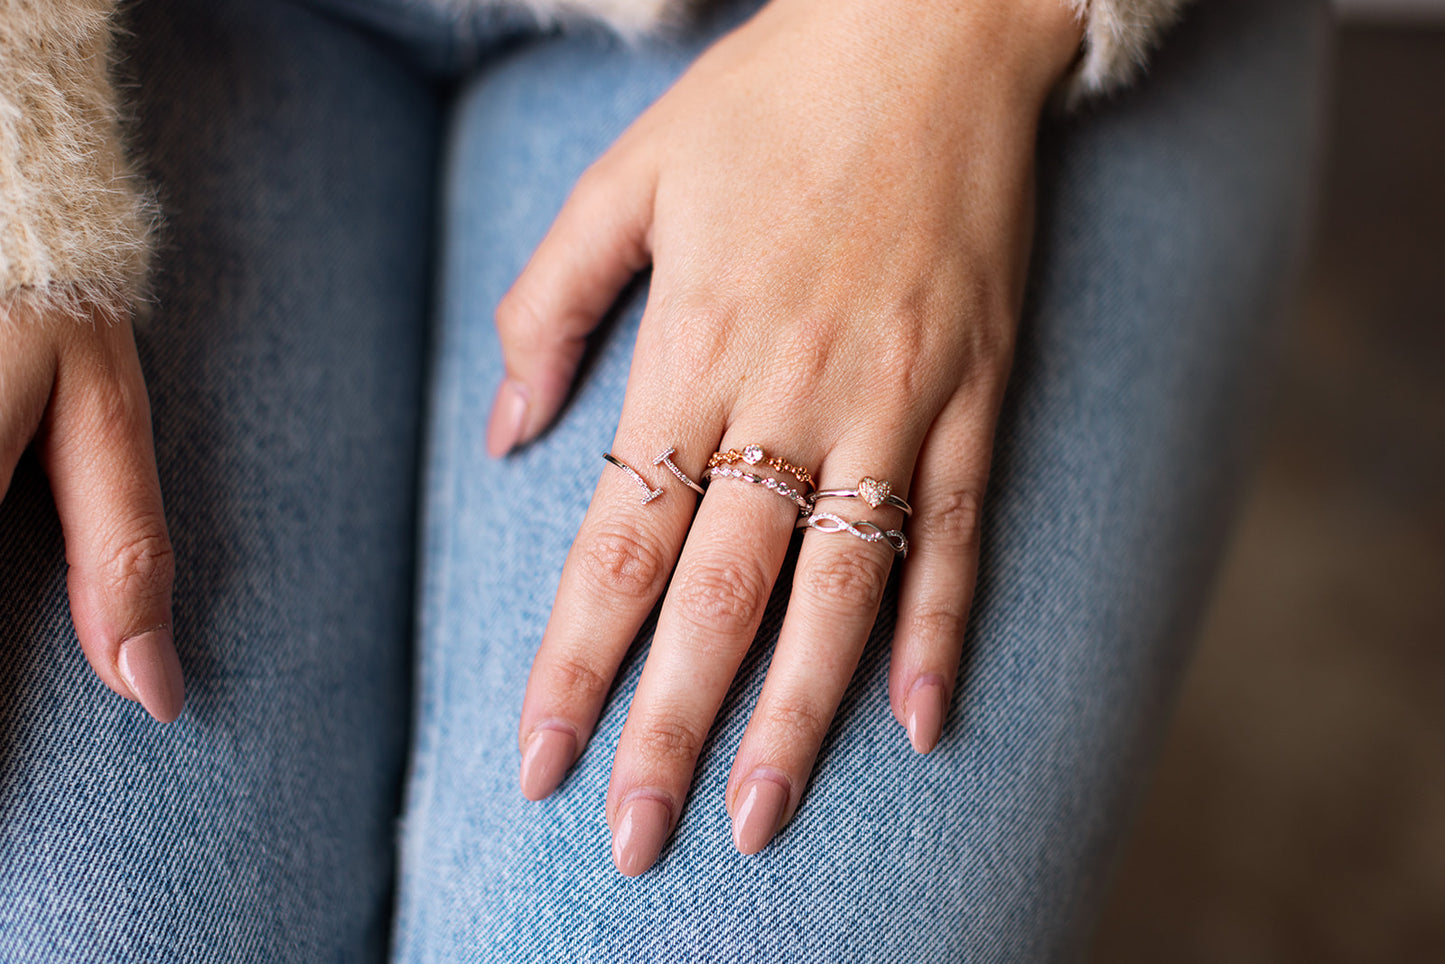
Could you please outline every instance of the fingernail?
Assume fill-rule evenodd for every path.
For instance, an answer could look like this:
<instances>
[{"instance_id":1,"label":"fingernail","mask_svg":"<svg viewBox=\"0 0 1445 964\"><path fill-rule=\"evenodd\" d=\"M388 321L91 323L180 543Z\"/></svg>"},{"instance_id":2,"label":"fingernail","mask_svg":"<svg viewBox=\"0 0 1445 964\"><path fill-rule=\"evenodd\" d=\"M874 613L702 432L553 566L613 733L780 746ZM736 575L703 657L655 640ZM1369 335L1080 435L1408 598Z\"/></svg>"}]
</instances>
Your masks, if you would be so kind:
<instances>
[{"instance_id":1,"label":"fingernail","mask_svg":"<svg viewBox=\"0 0 1445 964\"><path fill-rule=\"evenodd\" d=\"M494 457L500 457L511 451L521 438L528 405L528 393L525 386L511 379L502 382L495 399L488 427L488 451Z\"/></svg>"},{"instance_id":2,"label":"fingernail","mask_svg":"<svg viewBox=\"0 0 1445 964\"><path fill-rule=\"evenodd\" d=\"M641 874L656 862L669 832L672 809L662 799L645 792L633 794L622 806L618 823L613 839L613 859L618 870L625 876L633 877Z\"/></svg>"},{"instance_id":3,"label":"fingernail","mask_svg":"<svg viewBox=\"0 0 1445 964\"><path fill-rule=\"evenodd\" d=\"M535 801L545 798L559 785L573 761L577 747L576 736L568 729L558 726L544 724L534 731L526 745L522 760L520 779L522 793L527 799Z\"/></svg>"},{"instance_id":4,"label":"fingernail","mask_svg":"<svg viewBox=\"0 0 1445 964\"><path fill-rule=\"evenodd\" d=\"M744 785L739 795L739 803L733 822L733 840L738 850L745 855L756 854L766 846L778 830L789 796L789 789L782 776L756 775Z\"/></svg>"},{"instance_id":5,"label":"fingernail","mask_svg":"<svg viewBox=\"0 0 1445 964\"><path fill-rule=\"evenodd\" d=\"M160 722L168 723L180 716L184 701L184 685L181 669L170 632L161 628L124 641L118 654L118 669L131 691L147 712Z\"/></svg>"},{"instance_id":6,"label":"fingernail","mask_svg":"<svg viewBox=\"0 0 1445 964\"><path fill-rule=\"evenodd\" d=\"M945 690L937 676L929 675L916 681L906 700L907 733L913 749L920 754L930 752L937 744L941 736L945 712Z\"/></svg>"}]
</instances>

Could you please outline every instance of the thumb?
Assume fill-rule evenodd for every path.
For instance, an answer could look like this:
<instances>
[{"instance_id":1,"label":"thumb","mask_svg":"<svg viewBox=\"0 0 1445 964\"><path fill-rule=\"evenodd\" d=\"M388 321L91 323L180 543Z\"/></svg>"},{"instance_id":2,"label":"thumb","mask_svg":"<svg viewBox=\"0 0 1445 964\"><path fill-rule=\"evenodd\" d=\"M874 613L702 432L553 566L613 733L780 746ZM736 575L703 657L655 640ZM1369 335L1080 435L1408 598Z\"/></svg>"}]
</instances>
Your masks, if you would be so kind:
<instances>
[{"instance_id":1,"label":"thumb","mask_svg":"<svg viewBox=\"0 0 1445 964\"><path fill-rule=\"evenodd\" d=\"M129 323L97 321L94 328L77 325L62 349L41 451L62 526L69 568L68 585L72 615L83 651L96 674L116 693L136 700L159 722L170 722L180 715L184 698L183 681L171 631L171 594L175 562L165 522L152 442L148 401Z\"/></svg>"},{"instance_id":2,"label":"thumb","mask_svg":"<svg viewBox=\"0 0 1445 964\"><path fill-rule=\"evenodd\" d=\"M562 407L586 346L586 341L626 285L651 262L648 241L652 212L653 180L639 169L605 157L584 173L520 276L498 306L496 317L507 373L494 402L488 429L488 452L498 457L541 433Z\"/></svg>"}]
</instances>

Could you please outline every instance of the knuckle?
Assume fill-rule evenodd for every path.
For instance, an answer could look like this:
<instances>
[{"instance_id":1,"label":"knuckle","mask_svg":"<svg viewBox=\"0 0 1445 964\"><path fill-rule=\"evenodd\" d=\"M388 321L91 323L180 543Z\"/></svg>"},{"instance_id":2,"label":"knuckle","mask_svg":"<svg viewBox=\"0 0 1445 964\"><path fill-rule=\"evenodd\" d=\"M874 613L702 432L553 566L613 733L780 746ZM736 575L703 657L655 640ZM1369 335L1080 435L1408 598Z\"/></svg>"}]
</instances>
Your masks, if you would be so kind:
<instances>
[{"instance_id":1,"label":"knuckle","mask_svg":"<svg viewBox=\"0 0 1445 964\"><path fill-rule=\"evenodd\" d=\"M886 556L877 546L860 545L832 553L811 571L806 584L811 593L822 602L860 610L872 610L878 606L885 588L891 563L891 552Z\"/></svg>"},{"instance_id":2,"label":"knuckle","mask_svg":"<svg viewBox=\"0 0 1445 964\"><path fill-rule=\"evenodd\" d=\"M749 633L766 603L770 580L757 564L738 559L727 562L704 561L692 566L676 583L671 601L681 616L689 622L708 631L729 636L743 635Z\"/></svg>"},{"instance_id":3,"label":"knuckle","mask_svg":"<svg viewBox=\"0 0 1445 964\"><path fill-rule=\"evenodd\" d=\"M641 724L630 736L633 747L637 753L647 759L665 764L690 765L700 751L705 735L694 726L679 716L668 714L654 717Z\"/></svg>"},{"instance_id":4,"label":"knuckle","mask_svg":"<svg viewBox=\"0 0 1445 964\"><path fill-rule=\"evenodd\" d=\"M146 535L124 539L111 547L105 554L107 561L103 571L107 587L113 594L129 598L151 600L164 597L171 589L175 572L174 552L168 539L161 531L152 531Z\"/></svg>"},{"instance_id":5,"label":"knuckle","mask_svg":"<svg viewBox=\"0 0 1445 964\"><path fill-rule=\"evenodd\" d=\"M926 646L941 646L950 645L963 637L968 614L958 604L952 605L940 602L921 605L907 614L904 623L906 633L917 639Z\"/></svg>"},{"instance_id":6,"label":"knuckle","mask_svg":"<svg viewBox=\"0 0 1445 964\"><path fill-rule=\"evenodd\" d=\"M93 384L89 400L96 423L107 427L149 425L149 400L144 386L130 378L101 378Z\"/></svg>"},{"instance_id":7,"label":"knuckle","mask_svg":"<svg viewBox=\"0 0 1445 964\"><path fill-rule=\"evenodd\" d=\"M770 390L779 397L778 403L786 408L794 408L816 400L818 394L828 383L838 357L836 348L838 332L835 325L820 317L803 315L796 318L778 335L781 343L778 352L780 375L770 379Z\"/></svg>"},{"instance_id":8,"label":"knuckle","mask_svg":"<svg viewBox=\"0 0 1445 964\"><path fill-rule=\"evenodd\" d=\"M604 528L583 542L579 559L584 577L591 586L602 594L632 598L653 598L659 593L668 571L661 549L648 538L637 532L613 528Z\"/></svg>"},{"instance_id":9,"label":"knuckle","mask_svg":"<svg viewBox=\"0 0 1445 964\"><path fill-rule=\"evenodd\" d=\"M586 201L595 196L604 195L611 182L619 162L617 157L609 152L598 157L585 167L574 182L569 200L574 201L580 200Z\"/></svg>"},{"instance_id":10,"label":"knuckle","mask_svg":"<svg viewBox=\"0 0 1445 964\"><path fill-rule=\"evenodd\" d=\"M802 743L820 743L831 724L832 714L823 707L795 696L779 698L765 709L765 719L769 730L780 735L789 746L796 746Z\"/></svg>"},{"instance_id":11,"label":"knuckle","mask_svg":"<svg viewBox=\"0 0 1445 964\"><path fill-rule=\"evenodd\" d=\"M926 508L920 507L914 522L915 539L921 546L929 544L951 550L976 551L979 545L981 524L981 495L977 489L965 489L951 492L928 504Z\"/></svg>"},{"instance_id":12,"label":"knuckle","mask_svg":"<svg viewBox=\"0 0 1445 964\"><path fill-rule=\"evenodd\" d=\"M610 676L577 656L564 656L556 659L547 667L546 678L548 689L553 697L565 703L595 703L605 696L611 685Z\"/></svg>"},{"instance_id":13,"label":"knuckle","mask_svg":"<svg viewBox=\"0 0 1445 964\"><path fill-rule=\"evenodd\" d=\"M525 337L540 331L542 327L540 314L527 292L525 282L515 285L505 293L499 301L495 313L496 324L500 333L504 336Z\"/></svg>"},{"instance_id":14,"label":"knuckle","mask_svg":"<svg viewBox=\"0 0 1445 964\"><path fill-rule=\"evenodd\" d=\"M735 336L738 312L710 298L698 303L677 303L666 307L662 312L667 318L664 348L669 358L668 369L681 374L689 385L714 377L727 363L731 352L736 350Z\"/></svg>"}]
</instances>

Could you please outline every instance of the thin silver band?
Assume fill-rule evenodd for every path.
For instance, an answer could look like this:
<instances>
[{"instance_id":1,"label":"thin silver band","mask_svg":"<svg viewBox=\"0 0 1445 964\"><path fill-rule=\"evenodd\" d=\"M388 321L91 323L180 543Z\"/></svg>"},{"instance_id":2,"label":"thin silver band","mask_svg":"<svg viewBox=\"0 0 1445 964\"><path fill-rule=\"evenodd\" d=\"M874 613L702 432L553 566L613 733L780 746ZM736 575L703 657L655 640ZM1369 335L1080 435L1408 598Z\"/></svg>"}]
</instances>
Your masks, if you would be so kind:
<instances>
[{"instance_id":1,"label":"thin silver band","mask_svg":"<svg viewBox=\"0 0 1445 964\"><path fill-rule=\"evenodd\" d=\"M702 478L708 480L721 478L737 480L759 485L788 499L796 505L800 512L806 512L811 508L806 497L796 489L775 478L764 476L727 466L715 466L704 470Z\"/></svg>"},{"instance_id":2,"label":"thin silver band","mask_svg":"<svg viewBox=\"0 0 1445 964\"><path fill-rule=\"evenodd\" d=\"M911 505L905 500L891 492L891 485L887 482L864 476L855 488L849 489L845 488L822 490L813 493L810 497L811 502L826 498L858 498L868 503L871 507L876 508L885 504L901 510L907 516L911 516L913 512Z\"/></svg>"},{"instance_id":3,"label":"thin silver band","mask_svg":"<svg viewBox=\"0 0 1445 964\"><path fill-rule=\"evenodd\" d=\"M646 494L641 498L641 504L646 505L663 494L664 490L660 488L653 489L633 468L614 456L610 453L603 453L603 458L613 465L627 473Z\"/></svg>"},{"instance_id":4,"label":"thin silver band","mask_svg":"<svg viewBox=\"0 0 1445 964\"><path fill-rule=\"evenodd\" d=\"M680 481L701 495L706 493L704 488L689 477L672 461L671 457L676 451L675 447L670 447L664 452L655 458L651 464L656 465L662 464Z\"/></svg>"},{"instance_id":5,"label":"thin silver band","mask_svg":"<svg viewBox=\"0 0 1445 964\"><path fill-rule=\"evenodd\" d=\"M808 528L825 533L847 532L866 542L875 543L882 542L901 557L906 557L909 544L907 537L901 530L886 530L867 521L852 522L832 513L815 513L798 519L795 528Z\"/></svg>"}]
</instances>

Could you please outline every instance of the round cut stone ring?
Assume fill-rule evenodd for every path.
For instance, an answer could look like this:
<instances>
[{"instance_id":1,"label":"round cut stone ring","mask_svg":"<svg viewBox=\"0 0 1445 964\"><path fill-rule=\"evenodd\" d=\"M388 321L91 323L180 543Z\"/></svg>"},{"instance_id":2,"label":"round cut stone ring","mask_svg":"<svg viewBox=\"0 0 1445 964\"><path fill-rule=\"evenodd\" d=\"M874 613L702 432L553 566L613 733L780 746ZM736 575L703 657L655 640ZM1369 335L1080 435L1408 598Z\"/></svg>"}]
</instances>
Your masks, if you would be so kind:
<instances>
[{"instance_id":1,"label":"round cut stone ring","mask_svg":"<svg viewBox=\"0 0 1445 964\"><path fill-rule=\"evenodd\" d=\"M739 462L752 466L762 465L793 475L800 484L811 487L813 483L813 478L810 472L776 456L767 456L761 445L749 444L740 449L730 449L725 452L716 452L708 459L707 468L714 468L733 465Z\"/></svg>"}]
</instances>

